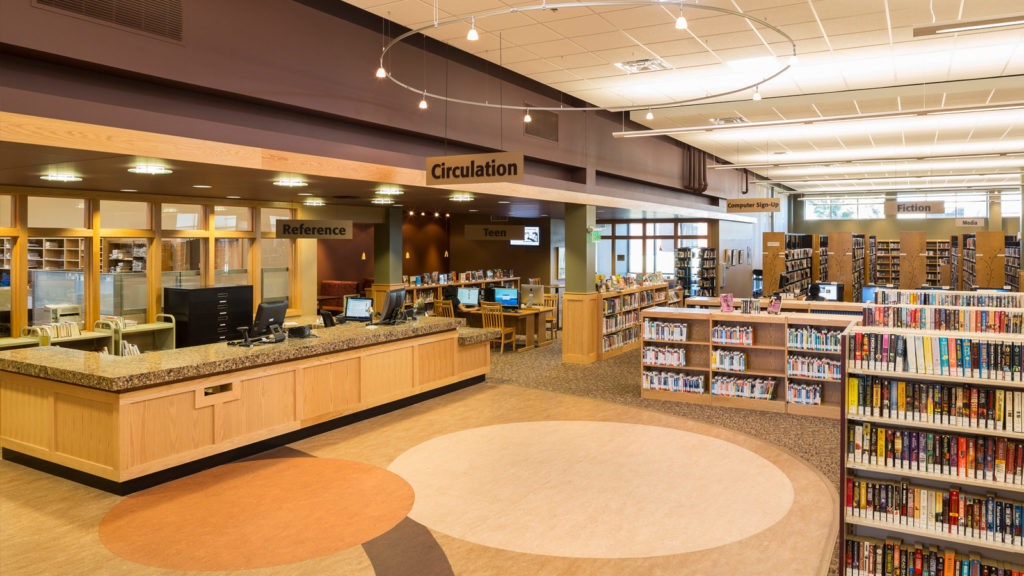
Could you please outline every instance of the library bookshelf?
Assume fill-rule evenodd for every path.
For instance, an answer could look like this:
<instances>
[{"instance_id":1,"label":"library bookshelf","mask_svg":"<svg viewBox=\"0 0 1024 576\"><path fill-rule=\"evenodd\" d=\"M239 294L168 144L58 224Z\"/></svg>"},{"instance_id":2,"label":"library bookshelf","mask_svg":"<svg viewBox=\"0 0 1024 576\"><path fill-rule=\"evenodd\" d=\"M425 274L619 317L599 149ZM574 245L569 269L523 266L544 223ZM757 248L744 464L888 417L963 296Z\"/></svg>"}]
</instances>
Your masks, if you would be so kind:
<instances>
[{"instance_id":1,"label":"library bookshelf","mask_svg":"<svg viewBox=\"0 0 1024 576\"><path fill-rule=\"evenodd\" d=\"M949 561L977 563L979 571L969 568L969 574L982 573L981 565L1024 570L1024 545L1020 533L1022 506L1024 502L1024 473L1020 462L1024 455L1024 383L1012 355L995 355L1000 361L968 367L967 350L975 344L1004 349L1024 349L1024 335L860 326L849 328L844 338L846 383L843 402L842 485L842 519L846 574L867 574L880 556L909 552L908 564L945 555L946 573L954 573ZM922 348L942 351L938 361L918 353ZM877 350L890 350L883 342L893 343L892 355Z\"/></svg>"},{"instance_id":2,"label":"library bookshelf","mask_svg":"<svg viewBox=\"0 0 1024 576\"><path fill-rule=\"evenodd\" d=\"M926 270L926 281L929 286L950 286L952 281L951 274L950 258L951 244L950 240L927 240L926 245L926 253L927 257Z\"/></svg>"},{"instance_id":3,"label":"library bookshelf","mask_svg":"<svg viewBox=\"0 0 1024 576\"><path fill-rule=\"evenodd\" d=\"M887 240L877 239L875 243L874 274L876 283L886 285L898 285L900 276L900 240Z\"/></svg>"},{"instance_id":4,"label":"library bookshelf","mask_svg":"<svg viewBox=\"0 0 1024 576\"><path fill-rule=\"evenodd\" d=\"M475 280L455 281L444 284L405 284L406 296L405 304L412 306L421 300L425 306L432 305L434 300L442 298L442 289L448 286L471 288L482 288L494 287L519 289L520 277L502 277Z\"/></svg>"},{"instance_id":5,"label":"library bookshelf","mask_svg":"<svg viewBox=\"0 0 1024 576\"><path fill-rule=\"evenodd\" d=\"M641 378L641 396L646 398L840 419L842 392L840 333L857 320L849 317L818 314L784 313L779 315L730 313L698 309L675 309L655 307L641 313L643 342ZM721 385L714 385L721 377L759 381L772 380L771 389L728 381ZM806 335L811 332L829 332L833 344L815 343ZM734 358L742 353L742 366L715 365L718 358ZM831 374L813 372L798 368L812 364L830 366Z\"/></svg>"},{"instance_id":6,"label":"library bookshelf","mask_svg":"<svg viewBox=\"0 0 1024 576\"><path fill-rule=\"evenodd\" d=\"M866 244L864 235L847 232L834 232L829 234L828 247L828 277L831 282L837 282L845 285L844 300L848 302L860 302L861 296L861 289L865 283Z\"/></svg>"},{"instance_id":7,"label":"library bookshelf","mask_svg":"<svg viewBox=\"0 0 1024 576\"><path fill-rule=\"evenodd\" d=\"M961 235L961 266L960 273L962 288L966 290L973 288L992 288L999 289L1003 288L1006 282L1006 241L1004 231L980 231L975 233Z\"/></svg>"},{"instance_id":8,"label":"library bookshelf","mask_svg":"<svg viewBox=\"0 0 1024 576\"><path fill-rule=\"evenodd\" d=\"M656 284L618 291L602 293L601 298L600 318L597 325L600 331L599 359L607 359L636 348L640 345L640 316L643 310L657 306L667 306L672 300L668 284Z\"/></svg>"},{"instance_id":9,"label":"library bookshelf","mask_svg":"<svg viewBox=\"0 0 1024 576\"><path fill-rule=\"evenodd\" d=\"M779 232L765 232L762 237L763 263L763 294L772 294L779 291L803 294L811 283L829 277L828 240L817 235L786 234Z\"/></svg>"}]
</instances>

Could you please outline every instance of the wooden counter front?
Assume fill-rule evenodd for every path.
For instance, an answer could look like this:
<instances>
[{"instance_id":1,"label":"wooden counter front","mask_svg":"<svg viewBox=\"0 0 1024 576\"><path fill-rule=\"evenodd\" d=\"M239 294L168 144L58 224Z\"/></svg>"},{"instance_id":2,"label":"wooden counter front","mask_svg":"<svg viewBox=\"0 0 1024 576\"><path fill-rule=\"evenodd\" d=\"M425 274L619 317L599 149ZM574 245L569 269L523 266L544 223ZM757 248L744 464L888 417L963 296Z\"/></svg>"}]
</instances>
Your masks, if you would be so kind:
<instances>
[{"instance_id":1,"label":"wooden counter front","mask_svg":"<svg viewBox=\"0 0 1024 576\"><path fill-rule=\"evenodd\" d=\"M452 330L284 362L124 392L101 390L10 372L0 372L0 442L6 459L18 460L19 453L117 483L111 491L123 491L118 484L327 421L485 375L489 368L489 342L472 339L459 343L460 331Z\"/></svg>"}]
</instances>

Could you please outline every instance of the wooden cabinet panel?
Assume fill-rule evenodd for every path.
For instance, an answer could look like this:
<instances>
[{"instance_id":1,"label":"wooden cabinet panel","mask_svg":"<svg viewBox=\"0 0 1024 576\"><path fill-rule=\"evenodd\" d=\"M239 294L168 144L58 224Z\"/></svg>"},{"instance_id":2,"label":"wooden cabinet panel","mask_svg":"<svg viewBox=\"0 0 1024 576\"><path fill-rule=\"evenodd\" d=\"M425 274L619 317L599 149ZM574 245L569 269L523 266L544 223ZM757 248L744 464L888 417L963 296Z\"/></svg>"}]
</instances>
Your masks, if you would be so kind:
<instances>
[{"instance_id":1,"label":"wooden cabinet panel","mask_svg":"<svg viewBox=\"0 0 1024 576\"><path fill-rule=\"evenodd\" d=\"M242 433L249 434L295 422L298 420L295 408L295 371L290 371L241 381L241 396L240 401L244 414Z\"/></svg>"},{"instance_id":2,"label":"wooden cabinet panel","mask_svg":"<svg viewBox=\"0 0 1024 576\"><path fill-rule=\"evenodd\" d=\"M428 386L439 381L452 377L455 373L455 357L457 342L453 339L447 339L439 341L421 344L416 347L416 364L417 376L416 385L421 386Z\"/></svg>"},{"instance_id":3,"label":"wooden cabinet panel","mask_svg":"<svg viewBox=\"0 0 1024 576\"><path fill-rule=\"evenodd\" d=\"M20 444L45 450L51 450L53 445L52 431L53 425L51 403L53 393L41 380L35 384L28 378L4 374L5 383L0 393L0 435L5 440L13 440Z\"/></svg>"},{"instance_id":4,"label":"wooden cabinet panel","mask_svg":"<svg viewBox=\"0 0 1024 576\"><path fill-rule=\"evenodd\" d=\"M121 406L123 421L127 425L126 439L129 444L122 467L131 468L164 458L194 450L214 443L214 406L196 407L194 390L183 390L177 394L154 398Z\"/></svg>"},{"instance_id":5,"label":"wooden cabinet panel","mask_svg":"<svg viewBox=\"0 0 1024 576\"><path fill-rule=\"evenodd\" d=\"M372 404L381 399L409 393L414 386L413 359L413 347L407 347L374 354L370 354L363 357L361 371L361 398L364 403Z\"/></svg>"},{"instance_id":6,"label":"wooden cabinet panel","mask_svg":"<svg viewBox=\"0 0 1024 576\"><path fill-rule=\"evenodd\" d=\"M490 342L484 342L470 346L459 346L457 350L456 361L456 373L460 375L470 372L485 373L489 366Z\"/></svg>"},{"instance_id":7,"label":"wooden cabinet panel","mask_svg":"<svg viewBox=\"0 0 1024 576\"><path fill-rule=\"evenodd\" d=\"M360 361L358 357L345 360L303 368L302 391L302 419L304 420L341 413L350 407L354 407L361 402L360 391Z\"/></svg>"},{"instance_id":8,"label":"wooden cabinet panel","mask_svg":"<svg viewBox=\"0 0 1024 576\"><path fill-rule=\"evenodd\" d=\"M597 360L601 340L600 335L602 331L600 322L601 316L601 293L566 293L563 297L563 351L562 358L564 362L573 363L589 363Z\"/></svg>"},{"instance_id":9,"label":"wooden cabinet panel","mask_svg":"<svg viewBox=\"0 0 1024 576\"><path fill-rule=\"evenodd\" d=\"M113 400L101 401L57 393L54 396L54 452L103 466L112 468L117 464L116 407Z\"/></svg>"}]
</instances>

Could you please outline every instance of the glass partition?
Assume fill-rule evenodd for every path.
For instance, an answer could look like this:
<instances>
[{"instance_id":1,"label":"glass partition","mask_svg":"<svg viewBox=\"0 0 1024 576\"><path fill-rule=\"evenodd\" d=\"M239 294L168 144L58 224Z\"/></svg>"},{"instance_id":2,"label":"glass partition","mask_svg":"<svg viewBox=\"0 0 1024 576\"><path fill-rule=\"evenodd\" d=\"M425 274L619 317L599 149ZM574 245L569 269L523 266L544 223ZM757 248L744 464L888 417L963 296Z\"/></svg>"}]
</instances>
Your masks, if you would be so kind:
<instances>
[{"instance_id":1,"label":"glass partition","mask_svg":"<svg viewBox=\"0 0 1024 576\"><path fill-rule=\"evenodd\" d=\"M163 288L169 287L184 288L197 288L202 286L201 271L201 257L204 240L196 238L177 238L161 240L161 303L163 296Z\"/></svg>"},{"instance_id":2,"label":"glass partition","mask_svg":"<svg viewBox=\"0 0 1024 576\"><path fill-rule=\"evenodd\" d=\"M108 228L146 230L151 228L150 215L150 204L145 202L100 200L100 212L101 228Z\"/></svg>"},{"instance_id":3,"label":"glass partition","mask_svg":"<svg viewBox=\"0 0 1024 576\"><path fill-rule=\"evenodd\" d=\"M189 230L194 231L207 229L202 217L202 206L189 204L163 204L161 207L161 225L163 230Z\"/></svg>"},{"instance_id":4,"label":"glass partition","mask_svg":"<svg viewBox=\"0 0 1024 576\"><path fill-rule=\"evenodd\" d=\"M11 336L10 323L11 299L11 260L14 247L14 239L8 237L0 238L0 271L0 337L4 337ZM4 197L0 197L1 203Z\"/></svg>"},{"instance_id":5,"label":"glass partition","mask_svg":"<svg viewBox=\"0 0 1024 576\"><path fill-rule=\"evenodd\" d=\"M290 284L290 275L293 241L288 239L261 239L260 253L262 264L262 301L271 302L289 300Z\"/></svg>"},{"instance_id":6,"label":"glass partition","mask_svg":"<svg viewBox=\"0 0 1024 576\"><path fill-rule=\"evenodd\" d=\"M249 248L250 239L228 238L217 238L215 242L215 249L214 286L249 285L248 274Z\"/></svg>"},{"instance_id":7,"label":"glass partition","mask_svg":"<svg viewBox=\"0 0 1024 576\"><path fill-rule=\"evenodd\" d=\"M29 325L37 325L66 321L82 323L84 316L84 271L29 270L29 292L28 297Z\"/></svg>"},{"instance_id":8,"label":"glass partition","mask_svg":"<svg viewBox=\"0 0 1024 576\"><path fill-rule=\"evenodd\" d=\"M119 273L100 273L100 314L118 316L141 323L146 322L147 304L147 276L145 272L123 272Z\"/></svg>"},{"instance_id":9,"label":"glass partition","mask_svg":"<svg viewBox=\"0 0 1024 576\"><path fill-rule=\"evenodd\" d=\"M9 195L0 195L0 227L11 227L13 224L12 210L13 212L13 197Z\"/></svg>"},{"instance_id":10,"label":"glass partition","mask_svg":"<svg viewBox=\"0 0 1024 576\"><path fill-rule=\"evenodd\" d=\"M251 213L251 209L246 207L230 206L216 206L214 209L214 216L215 230L222 231L252 231Z\"/></svg>"},{"instance_id":11,"label":"glass partition","mask_svg":"<svg viewBox=\"0 0 1024 576\"><path fill-rule=\"evenodd\" d=\"M27 225L31 228L81 228L86 227L85 199L44 197L31 197L27 198Z\"/></svg>"}]
</instances>

